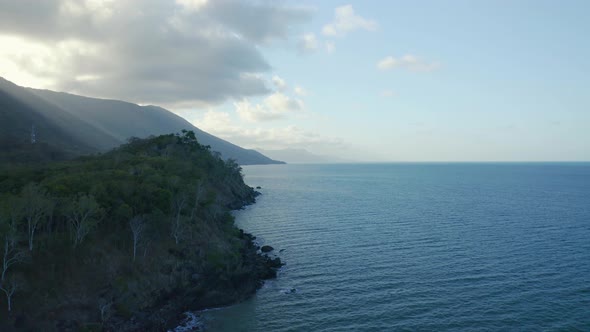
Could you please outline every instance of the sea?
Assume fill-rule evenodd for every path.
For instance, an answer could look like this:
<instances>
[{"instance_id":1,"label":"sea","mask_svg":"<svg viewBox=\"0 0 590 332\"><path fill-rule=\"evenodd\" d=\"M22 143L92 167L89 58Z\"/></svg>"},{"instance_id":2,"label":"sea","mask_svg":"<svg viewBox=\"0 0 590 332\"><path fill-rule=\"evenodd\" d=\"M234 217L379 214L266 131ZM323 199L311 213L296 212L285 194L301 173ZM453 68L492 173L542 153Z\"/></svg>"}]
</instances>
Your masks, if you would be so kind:
<instances>
[{"instance_id":1,"label":"sea","mask_svg":"<svg viewBox=\"0 0 590 332\"><path fill-rule=\"evenodd\" d=\"M590 163L397 163L392 164L274 165L242 167L247 185L261 187L257 203L235 213L237 226L256 236L260 245L271 245L286 264L280 271L277 279L268 281L251 300L228 307L196 313L207 332L237 331L590 331Z\"/></svg>"}]
</instances>

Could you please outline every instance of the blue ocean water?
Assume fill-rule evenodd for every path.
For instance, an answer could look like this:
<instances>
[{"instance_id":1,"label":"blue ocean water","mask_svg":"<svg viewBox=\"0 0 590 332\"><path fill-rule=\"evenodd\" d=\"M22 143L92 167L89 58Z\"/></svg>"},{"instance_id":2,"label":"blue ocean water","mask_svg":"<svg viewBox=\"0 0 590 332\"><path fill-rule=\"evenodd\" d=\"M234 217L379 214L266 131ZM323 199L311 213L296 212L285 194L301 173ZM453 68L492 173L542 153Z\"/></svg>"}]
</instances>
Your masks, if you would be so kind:
<instances>
[{"instance_id":1,"label":"blue ocean water","mask_svg":"<svg viewBox=\"0 0 590 332\"><path fill-rule=\"evenodd\" d=\"M281 271L277 280L267 282L254 298L238 305L201 313L209 331L508 331L590 331L590 164L465 164L272 165L243 167L248 185L262 187L258 203L236 213L237 225L257 236L261 244L271 244L287 264Z\"/></svg>"}]
</instances>

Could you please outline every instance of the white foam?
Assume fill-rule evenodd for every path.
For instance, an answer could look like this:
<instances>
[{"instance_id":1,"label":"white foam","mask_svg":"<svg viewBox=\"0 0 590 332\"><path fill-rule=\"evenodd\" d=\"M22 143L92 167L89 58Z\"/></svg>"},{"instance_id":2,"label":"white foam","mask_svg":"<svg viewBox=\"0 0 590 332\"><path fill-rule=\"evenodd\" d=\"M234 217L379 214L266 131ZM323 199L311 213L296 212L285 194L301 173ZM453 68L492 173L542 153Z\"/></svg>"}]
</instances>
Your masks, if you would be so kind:
<instances>
[{"instance_id":1,"label":"white foam","mask_svg":"<svg viewBox=\"0 0 590 332\"><path fill-rule=\"evenodd\" d=\"M204 324L200 317L195 314L196 313L190 312L186 312L185 314L186 318L181 325L177 326L175 329L167 331L170 332L187 332L202 331L204 327Z\"/></svg>"}]
</instances>

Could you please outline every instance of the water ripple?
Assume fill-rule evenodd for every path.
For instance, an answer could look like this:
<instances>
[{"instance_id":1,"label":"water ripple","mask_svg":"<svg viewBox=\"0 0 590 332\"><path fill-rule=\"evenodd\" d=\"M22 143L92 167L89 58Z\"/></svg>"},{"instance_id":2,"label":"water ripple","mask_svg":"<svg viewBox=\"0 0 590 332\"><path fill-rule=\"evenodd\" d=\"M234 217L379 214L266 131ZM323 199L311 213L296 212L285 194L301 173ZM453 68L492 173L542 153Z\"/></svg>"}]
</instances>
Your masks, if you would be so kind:
<instances>
[{"instance_id":1,"label":"water ripple","mask_svg":"<svg viewBox=\"0 0 590 332\"><path fill-rule=\"evenodd\" d=\"M244 167L249 185L262 185L263 193L257 204L235 214L239 225L258 236L260 242L285 250L281 256L287 263L277 280L269 282L252 300L221 310L207 312L204 316L210 331L500 331L510 330L527 331L551 330L590 331L590 211L590 164L391 164L387 165L293 165ZM284 289L298 289L295 293L285 294Z\"/></svg>"}]
</instances>

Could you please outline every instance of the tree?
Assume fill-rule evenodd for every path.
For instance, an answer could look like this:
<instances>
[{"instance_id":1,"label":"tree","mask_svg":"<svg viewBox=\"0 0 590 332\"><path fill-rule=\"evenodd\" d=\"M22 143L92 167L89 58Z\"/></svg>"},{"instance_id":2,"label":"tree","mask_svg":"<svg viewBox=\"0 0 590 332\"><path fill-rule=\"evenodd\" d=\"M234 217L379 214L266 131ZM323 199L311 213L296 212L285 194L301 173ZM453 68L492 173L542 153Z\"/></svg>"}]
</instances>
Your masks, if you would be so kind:
<instances>
[{"instance_id":1,"label":"tree","mask_svg":"<svg viewBox=\"0 0 590 332\"><path fill-rule=\"evenodd\" d=\"M5 235L5 241L3 255L2 267L1 282L5 281L6 274L11 266L18 263L25 261L27 257L26 252L17 247L16 244L15 238L9 235Z\"/></svg>"},{"instance_id":2,"label":"tree","mask_svg":"<svg viewBox=\"0 0 590 332\"><path fill-rule=\"evenodd\" d=\"M33 251L33 242L35 233L40 223L48 218L53 212L55 204L54 202L47 193L45 189L34 183L30 183L24 187L21 192L21 203L23 215L27 223L27 230L29 251Z\"/></svg>"},{"instance_id":3,"label":"tree","mask_svg":"<svg viewBox=\"0 0 590 332\"><path fill-rule=\"evenodd\" d=\"M194 220L196 217L196 215L200 206L200 203L205 192L205 187L202 180L199 180L196 185L195 188L194 205L191 211L191 213L190 220Z\"/></svg>"},{"instance_id":4,"label":"tree","mask_svg":"<svg viewBox=\"0 0 590 332\"><path fill-rule=\"evenodd\" d=\"M113 300L108 300L101 298L98 303L98 307L100 314L101 318L101 322L103 325L107 321L111 314L111 309L113 302Z\"/></svg>"},{"instance_id":5,"label":"tree","mask_svg":"<svg viewBox=\"0 0 590 332\"><path fill-rule=\"evenodd\" d=\"M134 216L130 221L130 225L133 237L133 261L135 261L136 257L137 248L140 241L141 240L145 225L145 218L142 216Z\"/></svg>"},{"instance_id":6,"label":"tree","mask_svg":"<svg viewBox=\"0 0 590 332\"><path fill-rule=\"evenodd\" d=\"M12 302L12 297L16 291L19 287L19 285L16 279L17 278L9 278L11 279L2 282L0 286L0 290L1 290L5 293L7 300L8 312L11 312Z\"/></svg>"},{"instance_id":7,"label":"tree","mask_svg":"<svg viewBox=\"0 0 590 332\"><path fill-rule=\"evenodd\" d=\"M182 212L185 207L188 200L187 196L184 192L180 192L173 196L172 201L172 208L173 216L171 228L171 234L174 239L176 244L178 245L183 232L184 232L184 225L182 216Z\"/></svg>"},{"instance_id":8,"label":"tree","mask_svg":"<svg viewBox=\"0 0 590 332\"><path fill-rule=\"evenodd\" d=\"M66 207L66 215L69 220L72 227L72 235L75 247L82 242L87 235L97 226L103 215L104 211L92 195L80 194L71 204Z\"/></svg>"},{"instance_id":9,"label":"tree","mask_svg":"<svg viewBox=\"0 0 590 332\"><path fill-rule=\"evenodd\" d=\"M7 198L5 202L8 202L4 206L0 207L0 228L4 243L2 255L2 271L0 279L2 282L5 280L6 274L11 266L25 260L27 256L25 251L17 247L18 233L17 224L21 216L20 211L15 203L16 199Z\"/></svg>"},{"instance_id":10,"label":"tree","mask_svg":"<svg viewBox=\"0 0 590 332\"><path fill-rule=\"evenodd\" d=\"M241 175L242 173L242 169L235 159L234 159L231 158L226 161L226 165L232 174L237 174Z\"/></svg>"},{"instance_id":11,"label":"tree","mask_svg":"<svg viewBox=\"0 0 590 332\"><path fill-rule=\"evenodd\" d=\"M181 131L182 135L179 135L179 140L178 138L179 143L192 145L195 144L195 146L198 142L195 133L192 131L188 131L184 129L182 130Z\"/></svg>"}]
</instances>

